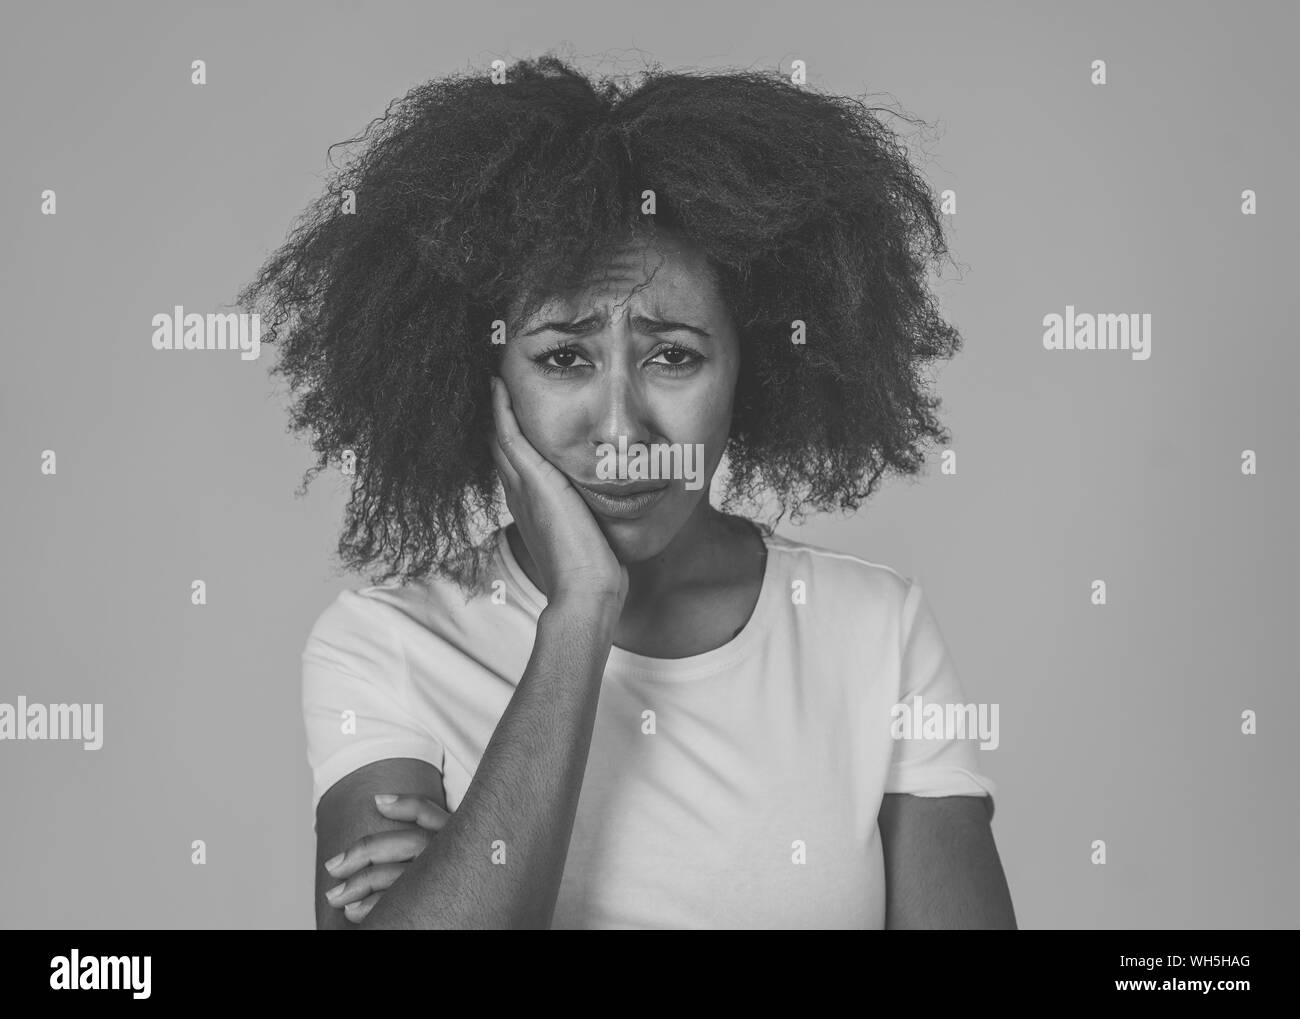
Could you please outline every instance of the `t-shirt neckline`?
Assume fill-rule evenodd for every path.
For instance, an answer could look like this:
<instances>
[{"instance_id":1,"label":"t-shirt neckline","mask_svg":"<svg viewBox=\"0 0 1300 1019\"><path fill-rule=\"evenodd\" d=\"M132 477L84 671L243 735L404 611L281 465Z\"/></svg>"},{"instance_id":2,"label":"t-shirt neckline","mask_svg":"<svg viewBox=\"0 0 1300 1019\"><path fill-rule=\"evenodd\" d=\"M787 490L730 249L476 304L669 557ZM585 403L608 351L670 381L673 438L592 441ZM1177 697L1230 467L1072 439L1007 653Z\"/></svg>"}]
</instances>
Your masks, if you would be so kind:
<instances>
[{"instance_id":1,"label":"t-shirt neckline","mask_svg":"<svg viewBox=\"0 0 1300 1019\"><path fill-rule=\"evenodd\" d=\"M770 629L768 621L777 584L773 551L773 537L759 530L765 549L763 578L753 611L739 633L723 645L702 653L682 658L670 659L649 657L612 645L607 663L606 675L613 673L668 680L695 679L722 671L735 665L747 656ZM548 603L546 596L533 584L515 558L506 535L507 527L502 525L496 535L496 551L505 571L537 618Z\"/></svg>"}]
</instances>

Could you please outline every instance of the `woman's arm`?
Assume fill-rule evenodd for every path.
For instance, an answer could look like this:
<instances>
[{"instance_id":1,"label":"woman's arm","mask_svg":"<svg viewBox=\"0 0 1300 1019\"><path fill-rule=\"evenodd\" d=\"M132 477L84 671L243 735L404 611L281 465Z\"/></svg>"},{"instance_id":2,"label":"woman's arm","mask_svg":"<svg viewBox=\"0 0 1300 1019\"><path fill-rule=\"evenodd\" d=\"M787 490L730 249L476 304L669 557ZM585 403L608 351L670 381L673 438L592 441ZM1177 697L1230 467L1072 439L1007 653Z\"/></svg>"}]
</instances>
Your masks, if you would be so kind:
<instances>
[{"instance_id":1,"label":"woman's arm","mask_svg":"<svg viewBox=\"0 0 1300 1019\"><path fill-rule=\"evenodd\" d=\"M428 796L445 807L437 769L413 760L378 762L349 776L324 795L318 809L317 917L320 929L395 929L548 927L554 910L587 758L601 681L619 612L616 599L548 603L539 621L532 657L489 743L460 806L418 857L411 861L362 922L354 926L325 899L325 891L340 883L323 869L323 860L370 834L404 827L381 816L374 807L373 793L400 791Z\"/></svg>"},{"instance_id":2,"label":"woman's arm","mask_svg":"<svg viewBox=\"0 0 1300 1019\"><path fill-rule=\"evenodd\" d=\"M374 801L375 795L403 789L410 796L424 796L445 811L441 772L427 761L410 758L389 758L361 766L330 787L318 802L316 817L316 924L318 930L355 929L356 923L341 907L389 887L376 880L388 860L401 860L395 876L427 845L428 832L421 833L421 826L385 816ZM390 833L400 833L403 840L415 837L420 843L414 851L394 856ZM339 874L339 867L327 871L324 863L346 853L345 874ZM343 885L344 893L331 899L326 893Z\"/></svg>"},{"instance_id":3,"label":"woman's arm","mask_svg":"<svg viewBox=\"0 0 1300 1019\"><path fill-rule=\"evenodd\" d=\"M614 555L587 506L565 475L541 456L520 430L505 383L493 376L494 456L510 512L541 576L548 603L540 615L530 659L476 769L462 802L440 831L405 868L357 927L364 929L549 927L557 898L588 755L602 678L628 589L628 570ZM351 845L361 828L392 832L395 821L380 818L370 795L378 791L432 795L431 768L423 773L423 787L377 789L358 781L359 791L321 799L317 837L336 851ZM435 803L444 808L440 787Z\"/></svg>"},{"instance_id":4,"label":"woman's arm","mask_svg":"<svg viewBox=\"0 0 1300 1019\"><path fill-rule=\"evenodd\" d=\"M990 827L986 797L968 796L922 797L906 794L885 794L879 816L887 885L886 929L1017 929L1009 891Z\"/></svg>"}]
</instances>

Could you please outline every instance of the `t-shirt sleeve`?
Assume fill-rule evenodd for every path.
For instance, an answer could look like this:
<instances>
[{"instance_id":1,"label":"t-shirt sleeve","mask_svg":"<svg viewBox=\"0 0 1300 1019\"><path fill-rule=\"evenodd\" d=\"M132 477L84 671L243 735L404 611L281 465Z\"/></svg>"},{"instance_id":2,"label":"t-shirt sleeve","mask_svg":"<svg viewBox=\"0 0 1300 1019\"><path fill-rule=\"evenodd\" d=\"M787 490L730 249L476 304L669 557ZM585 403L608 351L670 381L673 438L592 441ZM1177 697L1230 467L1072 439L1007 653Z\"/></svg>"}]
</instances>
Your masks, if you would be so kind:
<instances>
[{"instance_id":1,"label":"t-shirt sleeve","mask_svg":"<svg viewBox=\"0 0 1300 1019\"><path fill-rule=\"evenodd\" d=\"M309 764L313 777L313 813L326 790L350 773L378 760L408 757L426 761L442 771L444 766L444 747L432 732L418 722L410 708L409 677L404 649L387 613L395 610L354 591L343 591L315 622L302 652L302 702Z\"/></svg>"},{"instance_id":2,"label":"t-shirt sleeve","mask_svg":"<svg viewBox=\"0 0 1300 1019\"><path fill-rule=\"evenodd\" d=\"M992 705L968 705L953 662L936 619L919 584L911 580L903 605L901 620L901 669L897 731L885 791L929 797L964 795L988 797L989 818L993 816L996 783L981 773L981 723L985 728L990 746L997 745L996 716ZM910 725L903 725L903 705ZM931 725L926 725L927 710L931 717Z\"/></svg>"}]
</instances>

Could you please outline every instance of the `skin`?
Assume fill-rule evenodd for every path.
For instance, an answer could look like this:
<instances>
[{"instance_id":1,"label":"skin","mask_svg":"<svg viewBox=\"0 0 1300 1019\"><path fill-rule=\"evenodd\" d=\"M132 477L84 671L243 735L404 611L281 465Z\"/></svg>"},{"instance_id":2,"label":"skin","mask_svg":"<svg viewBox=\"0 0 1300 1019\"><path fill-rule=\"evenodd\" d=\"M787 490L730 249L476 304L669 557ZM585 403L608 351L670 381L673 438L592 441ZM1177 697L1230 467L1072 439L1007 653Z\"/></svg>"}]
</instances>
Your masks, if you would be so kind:
<instances>
[{"instance_id":1,"label":"skin","mask_svg":"<svg viewBox=\"0 0 1300 1019\"><path fill-rule=\"evenodd\" d=\"M622 648L655 658L684 658L723 646L743 627L758 600L765 564L765 546L752 524L718 512L706 498L729 434L740 355L738 332L698 250L661 233L654 245L628 244L614 254L607 273L576 294L555 298L513 329L492 387L500 450L497 462L515 520L506 536L522 569L553 604L621 603L612 642ZM1010 898L981 797L927 797L886 794L880 815L887 879L888 927L1015 927ZM326 795L350 802L373 796L375 816L334 827L333 844L348 847L331 860L318 859L318 912L322 926L337 926L330 913L358 924L449 820L437 770L421 761L381 761L353 773ZM638 443L703 444L705 482L695 490L675 478L664 497L637 519L613 519L574 482L595 482L600 444Z\"/></svg>"}]
</instances>

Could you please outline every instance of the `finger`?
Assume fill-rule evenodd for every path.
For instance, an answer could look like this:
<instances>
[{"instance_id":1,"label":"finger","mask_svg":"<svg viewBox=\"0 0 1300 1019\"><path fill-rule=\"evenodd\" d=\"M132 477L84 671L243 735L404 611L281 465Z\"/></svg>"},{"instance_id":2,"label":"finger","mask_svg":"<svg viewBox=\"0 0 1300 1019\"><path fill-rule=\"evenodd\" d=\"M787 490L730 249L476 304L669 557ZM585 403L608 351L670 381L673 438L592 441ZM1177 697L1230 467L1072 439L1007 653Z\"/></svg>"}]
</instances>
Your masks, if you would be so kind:
<instances>
[{"instance_id":1,"label":"finger","mask_svg":"<svg viewBox=\"0 0 1300 1019\"><path fill-rule=\"evenodd\" d=\"M408 861L421 853L428 842L429 834L425 829L418 827L377 833L365 836L343 853L341 859L335 857L326 863L325 868L331 876L341 879L347 878L369 865Z\"/></svg>"},{"instance_id":2,"label":"finger","mask_svg":"<svg viewBox=\"0 0 1300 1019\"><path fill-rule=\"evenodd\" d=\"M524 491L524 480L545 490L557 493L572 489L567 476L532 444L520 429L506 385L500 377L494 376L493 404L497 443L509 467L515 492ZM571 495L576 506L580 500L574 490ZM509 503L510 486L506 488Z\"/></svg>"},{"instance_id":3,"label":"finger","mask_svg":"<svg viewBox=\"0 0 1300 1019\"><path fill-rule=\"evenodd\" d=\"M503 486L507 493L520 490L521 480L518 472L510 462L496 432L489 439L489 448L502 482Z\"/></svg>"},{"instance_id":4,"label":"finger","mask_svg":"<svg viewBox=\"0 0 1300 1019\"><path fill-rule=\"evenodd\" d=\"M518 474L508 461L494 434L489 443L501 483L507 510L516 521L520 512L520 506L523 501L521 481Z\"/></svg>"},{"instance_id":5,"label":"finger","mask_svg":"<svg viewBox=\"0 0 1300 1019\"><path fill-rule=\"evenodd\" d=\"M508 491L512 488L518 489L520 480L518 472L508 458L501 440L501 420L502 408L499 390L504 388L504 384L498 376L492 376L490 380L491 386L491 401L493 417L493 431L488 444L504 486Z\"/></svg>"},{"instance_id":6,"label":"finger","mask_svg":"<svg viewBox=\"0 0 1300 1019\"><path fill-rule=\"evenodd\" d=\"M349 903L358 902L374 892L382 892L391 886L405 869L404 864L384 864L366 868L328 891L326 895L327 903L336 908L341 908Z\"/></svg>"},{"instance_id":7,"label":"finger","mask_svg":"<svg viewBox=\"0 0 1300 1019\"><path fill-rule=\"evenodd\" d=\"M409 794L397 796L393 803L380 802L381 797L376 796L376 806L378 811L386 817L395 820L410 821L429 831L440 831L445 825L451 814L428 797Z\"/></svg>"},{"instance_id":8,"label":"finger","mask_svg":"<svg viewBox=\"0 0 1300 1019\"><path fill-rule=\"evenodd\" d=\"M545 461L522 433L517 422L506 385L498 376L493 376L493 410L498 442L509 463L518 474L537 471Z\"/></svg>"},{"instance_id":9,"label":"finger","mask_svg":"<svg viewBox=\"0 0 1300 1019\"><path fill-rule=\"evenodd\" d=\"M344 917L353 923L360 923L382 897L382 893L375 893L358 902L350 903L344 908Z\"/></svg>"}]
</instances>

